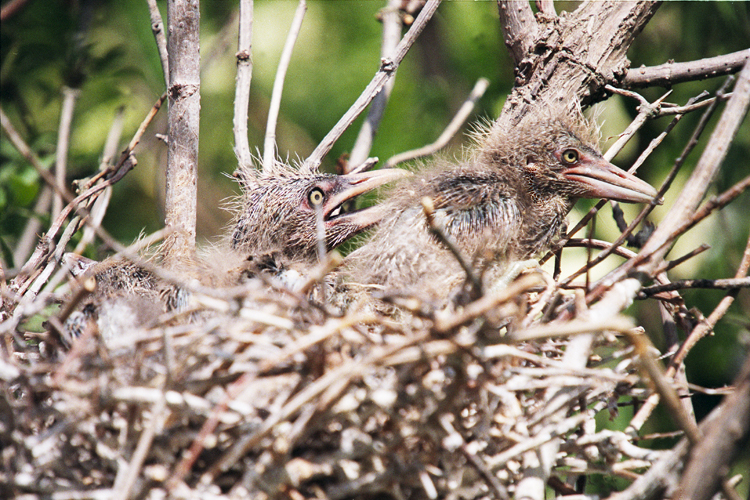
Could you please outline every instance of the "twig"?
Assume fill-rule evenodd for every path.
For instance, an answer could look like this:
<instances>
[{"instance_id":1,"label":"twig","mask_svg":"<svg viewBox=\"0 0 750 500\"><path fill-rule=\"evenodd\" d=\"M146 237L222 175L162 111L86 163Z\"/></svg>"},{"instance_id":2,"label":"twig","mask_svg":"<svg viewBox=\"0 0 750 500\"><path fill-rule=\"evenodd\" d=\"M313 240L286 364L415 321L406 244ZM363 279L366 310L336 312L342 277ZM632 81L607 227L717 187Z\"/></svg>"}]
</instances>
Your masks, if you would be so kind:
<instances>
[{"instance_id":1,"label":"twig","mask_svg":"<svg viewBox=\"0 0 750 500\"><path fill-rule=\"evenodd\" d=\"M395 71L394 76L387 82L374 98L351 151L348 167L355 167L365 161L369 155L376 134L384 113L395 82ZM401 38L402 26L401 15L399 10L402 4L401 0L388 0L386 8L381 11L383 29L380 59L393 59L398 42Z\"/></svg>"},{"instance_id":2,"label":"twig","mask_svg":"<svg viewBox=\"0 0 750 500\"><path fill-rule=\"evenodd\" d=\"M477 101L481 98L489 85L489 80L481 77L476 83L471 92L454 117L436 141L428 145L412 150L397 154L388 159L383 168L391 168L398 164L415 159L433 154L443 148L458 131L471 114Z\"/></svg>"},{"instance_id":3,"label":"twig","mask_svg":"<svg viewBox=\"0 0 750 500\"><path fill-rule=\"evenodd\" d=\"M656 273L657 275L670 270L678 266L684 262L706 251L712 247L704 243L697 248L686 254L678 258L671 261L665 261L663 265L656 269Z\"/></svg>"},{"instance_id":4,"label":"twig","mask_svg":"<svg viewBox=\"0 0 750 500\"><path fill-rule=\"evenodd\" d=\"M449 250L466 274L467 280L471 285L475 299L482 295L482 283L480 278L455 244L444 232L434 219L435 208L432 199L428 197L424 197L421 202L430 232Z\"/></svg>"},{"instance_id":5,"label":"twig","mask_svg":"<svg viewBox=\"0 0 750 500\"><path fill-rule=\"evenodd\" d=\"M684 106L667 106L666 103L657 113L658 117L679 114L685 114L692 111L703 108L712 104L716 100L725 101L732 97L732 92L728 92L719 97L715 96L693 104L688 104Z\"/></svg>"},{"instance_id":6,"label":"twig","mask_svg":"<svg viewBox=\"0 0 750 500\"><path fill-rule=\"evenodd\" d=\"M285 77L288 69L295 43L298 37L307 8L306 0L299 0L297 8L282 51L274 82L269 110L264 143L263 166L263 171L270 171L275 161L276 155L276 125L278 117Z\"/></svg>"},{"instance_id":7,"label":"twig","mask_svg":"<svg viewBox=\"0 0 750 500\"><path fill-rule=\"evenodd\" d=\"M110 186L96 199L91 210L91 217L84 230L82 238L76 246L74 253L81 254L89 243L93 242L95 231L93 228L101 225L104 216L111 196L112 188ZM103 151L102 160L100 166L100 172L108 169L117 150L124 123L124 108L120 107L117 111L107 137Z\"/></svg>"},{"instance_id":8,"label":"twig","mask_svg":"<svg viewBox=\"0 0 750 500\"><path fill-rule=\"evenodd\" d=\"M384 85L390 80L411 46L422 31L442 0L428 0L411 27L404 36L396 48L393 59L381 60L380 70L376 74L360 96L328 134L324 138L309 157L304 161L309 168L317 169L325 155L329 152L333 145L343 133L367 106Z\"/></svg>"},{"instance_id":9,"label":"twig","mask_svg":"<svg viewBox=\"0 0 750 500\"><path fill-rule=\"evenodd\" d=\"M155 0L147 0L148 4L151 23L152 34L154 35L163 72L165 88L168 86L169 78L169 70L168 61L167 44L162 17L157 4Z\"/></svg>"},{"instance_id":10,"label":"twig","mask_svg":"<svg viewBox=\"0 0 750 500\"><path fill-rule=\"evenodd\" d=\"M733 289L746 288L750 287L750 278L733 279L689 279L676 281L665 285L656 285L643 288L639 294L638 298L645 298L663 292L684 289Z\"/></svg>"},{"instance_id":11,"label":"twig","mask_svg":"<svg viewBox=\"0 0 750 500\"><path fill-rule=\"evenodd\" d=\"M613 244L607 241L594 239L574 239L567 240L565 247L577 247L588 248L607 249L613 246ZM614 254L627 259L635 257L636 253L628 249L621 246L616 246L612 252Z\"/></svg>"},{"instance_id":12,"label":"twig","mask_svg":"<svg viewBox=\"0 0 750 500\"><path fill-rule=\"evenodd\" d=\"M621 82L624 87L632 88L659 86L670 86L681 82L697 80L725 75L740 71L745 64L750 58L750 49L729 54L687 62L679 63L671 62L652 67L644 67L629 69Z\"/></svg>"},{"instance_id":13,"label":"twig","mask_svg":"<svg viewBox=\"0 0 750 500\"><path fill-rule=\"evenodd\" d=\"M131 491L135 484L152 444L157 431L162 429L169 414L166 403L166 400L162 392L162 397L151 409L151 420L143 423L143 431L140 437L132 458L125 468L120 471L113 487L114 497L115 500L125 500L130 497Z\"/></svg>"},{"instance_id":14,"label":"twig","mask_svg":"<svg viewBox=\"0 0 750 500\"><path fill-rule=\"evenodd\" d=\"M72 121L76 101L80 93L79 89L64 87L62 91L63 99L60 116L60 122L58 130L55 167L55 179L59 185L65 185L67 161ZM56 193L53 199L52 218L56 218L62 209L63 200L59 193Z\"/></svg>"},{"instance_id":15,"label":"twig","mask_svg":"<svg viewBox=\"0 0 750 500\"><path fill-rule=\"evenodd\" d=\"M253 68L252 53L253 0L240 0L239 13L239 25L238 50L236 54L237 64L237 72L235 90L233 126L235 149L239 162L240 167L239 172L245 167L252 165L252 156L249 145L248 134L248 113L251 81Z\"/></svg>"}]
</instances>

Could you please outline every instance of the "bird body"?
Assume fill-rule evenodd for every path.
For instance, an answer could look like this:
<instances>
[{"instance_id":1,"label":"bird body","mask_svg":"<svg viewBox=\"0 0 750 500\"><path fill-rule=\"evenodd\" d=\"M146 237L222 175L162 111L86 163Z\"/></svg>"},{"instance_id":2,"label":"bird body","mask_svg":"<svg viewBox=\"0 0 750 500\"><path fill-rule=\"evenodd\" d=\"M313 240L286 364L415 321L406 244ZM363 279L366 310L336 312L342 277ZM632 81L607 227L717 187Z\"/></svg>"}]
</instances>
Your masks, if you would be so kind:
<instances>
[{"instance_id":1,"label":"bird body","mask_svg":"<svg viewBox=\"0 0 750 500\"><path fill-rule=\"evenodd\" d=\"M443 300L466 279L466 274L453 254L431 231L420 202L428 196L434 206L434 223L489 284L501 274L508 263L531 258L549 247L564 231L567 215L576 199L583 197L598 197L631 202L648 202L657 194L652 187L603 159L596 144L596 130L578 111L528 117L512 130L487 132L466 159L454 165L444 162L429 166L416 176L394 189L384 203L391 213L380 223L372 239L348 257L348 272L354 282L376 286L390 293L404 293Z\"/></svg>"}]
</instances>

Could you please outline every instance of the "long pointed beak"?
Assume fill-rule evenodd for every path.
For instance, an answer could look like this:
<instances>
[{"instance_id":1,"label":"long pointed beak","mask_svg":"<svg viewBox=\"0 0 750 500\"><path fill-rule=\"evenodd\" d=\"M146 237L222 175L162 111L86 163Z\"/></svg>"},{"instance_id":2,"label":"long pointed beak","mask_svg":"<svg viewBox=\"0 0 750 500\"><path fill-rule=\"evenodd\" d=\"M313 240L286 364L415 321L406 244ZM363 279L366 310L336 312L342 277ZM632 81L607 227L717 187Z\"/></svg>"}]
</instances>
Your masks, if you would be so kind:
<instances>
[{"instance_id":1,"label":"long pointed beak","mask_svg":"<svg viewBox=\"0 0 750 500\"><path fill-rule=\"evenodd\" d=\"M394 180L413 175L408 171L397 168L391 168L365 172L355 173L337 176L337 180L340 184L332 195L328 197L323 207L323 211L326 216L326 225L330 227L343 224L349 225L350 230L358 232L378 223L386 213L379 205L355 211L338 214L334 213L343 204L359 195L363 194Z\"/></svg>"},{"instance_id":2,"label":"long pointed beak","mask_svg":"<svg viewBox=\"0 0 750 500\"><path fill-rule=\"evenodd\" d=\"M658 193L651 185L629 173L624 171L603 159L597 158L584 161L571 168L566 169L562 174L567 178L585 185L582 197L600 198L625 202L648 203L655 199Z\"/></svg>"}]
</instances>

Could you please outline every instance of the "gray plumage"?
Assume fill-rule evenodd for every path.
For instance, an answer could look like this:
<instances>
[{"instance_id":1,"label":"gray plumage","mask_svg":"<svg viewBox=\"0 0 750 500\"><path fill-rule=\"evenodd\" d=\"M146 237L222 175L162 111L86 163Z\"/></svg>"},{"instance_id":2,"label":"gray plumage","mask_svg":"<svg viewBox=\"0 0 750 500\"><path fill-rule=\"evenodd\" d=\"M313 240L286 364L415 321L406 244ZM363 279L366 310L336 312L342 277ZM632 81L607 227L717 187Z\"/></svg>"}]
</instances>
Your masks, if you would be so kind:
<instances>
[{"instance_id":1,"label":"gray plumage","mask_svg":"<svg viewBox=\"0 0 750 500\"><path fill-rule=\"evenodd\" d=\"M579 113L565 111L554 115L530 116L511 130L484 134L468 157L457 164L442 162L427 166L415 178L406 180L392 192L383 204L390 212L367 243L349 256L348 273L354 282L378 287L389 293L406 293L431 298L444 299L466 279L465 274L452 254L429 230L421 204L422 197L431 197L435 208L434 217L437 224L479 272L484 271L485 281L490 283L501 273L508 262L530 258L549 248L565 228L566 217L577 197L598 197L631 202L648 202L657 194L651 186L615 167L601 157L597 144L596 128Z\"/></svg>"}]
</instances>

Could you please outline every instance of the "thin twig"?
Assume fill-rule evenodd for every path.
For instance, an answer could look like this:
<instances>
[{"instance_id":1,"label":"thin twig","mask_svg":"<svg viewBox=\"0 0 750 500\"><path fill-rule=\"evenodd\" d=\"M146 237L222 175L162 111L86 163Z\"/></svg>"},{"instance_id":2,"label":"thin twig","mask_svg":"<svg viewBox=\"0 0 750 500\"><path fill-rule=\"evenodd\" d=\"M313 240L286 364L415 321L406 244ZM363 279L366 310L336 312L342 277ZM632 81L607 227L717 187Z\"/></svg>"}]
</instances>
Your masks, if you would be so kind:
<instances>
[{"instance_id":1,"label":"thin twig","mask_svg":"<svg viewBox=\"0 0 750 500\"><path fill-rule=\"evenodd\" d=\"M76 101L80 93L79 89L64 87L62 91L63 99L60 116L60 122L58 130L55 167L55 179L59 185L65 185L67 165L67 160L71 130L71 127ZM55 219L62 209L63 200L59 193L56 193L53 199L52 218Z\"/></svg>"},{"instance_id":2,"label":"thin twig","mask_svg":"<svg viewBox=\"0 0 750 500\"><path fill-rule=\"evenodd\" d=\"M100 226L105 215L112 191L111 186L104 190L102 194L95 200L91 210L91 218L85 228L81 239L75 248L74 253L81 254L89 243L93 241L95 232L94 227ZM122 132L124 123L124 108L120 107L117 111L107 137L103 151L102 160L100 166L100 171L107 170L111 164L113 158L116 153Z\"/></svg>"},{"instance_id":3,"label":"thin twig","mask_svg":"<svg viewBox=\"0 0 750 500\"><path fill-rule=\"evenodd\" d=\"M454 117L435 142L425 146L398 154L393 156L387 160L383 168L391 168L398 164L433 154L445 147L452 138L468 118L473 110L476 103L483 95L489 85L489 80L481 77L476 83L471 92Z\"/></svg>"},{"instance_id":4,"label":"thin twig","mask_svg":"<svg viewBox=\"0 0 750 500\"><path fill-rule=\"evenodd\" d=\"M165 89L168 85L169 79L169 68L168 63L167 42L162 17L159 9L156 0L147 0L148 4L151 23L151 28L155 39L164 77Z\"/></svg>"},{"instance_id":5,"label":"thin twig","mask_svg":"<svg viewBox=\"0 0 750 500\"><path fill-rule=\"evenodd\" d=\"M638 298L645 298L663 292L684 289L737 289L750 287L750 278L721 279L689 279L676 281L663 285L656 285L643 288L639 294Z\"/></svg>"},{"instance_id":6,"label":"thin twig","mask_svg":"<svg viewBox=\"0 0 750 500\"><path fill-rule=\"evenodd\" d=\"M476 273L471 265L462 254L460 250L456 245L445 233L435 220L434 215L435 209L433 200L428 197L424 197L421 202L430 232L449 250L466 274L467 280L471 285L473 293L476 299L482 295L482 283L480 278Z\"/></svg>"},{"instance_id":7,"label":"thin twig","mask_svg":"<svg viewBox=\"0 0 750 500\"><path fill-rule=\"evenodd\" d=\"M355 168L366 160L370 153L374 139L385 111L391 93L395 83L395 75L387 82L374 98L352 149L347 167ZM398 42L401 37L402 27L401 14L399 10L402 4L402 0L388 0L386 8L381 11L383 29L380 59L393 59Z\"/></svg>"},{"instance_id":8,"label":"thin twig","mask_svg":"<svg viewBox=\"0 0 750 500\"><path fill-rule=\"evenodd\" d=\"M292 23L283 48L275 77L269 109L264 143L263 166L263 171L268 171L272 168L276 158L276 125L278 117L285 77L287 72L295 44L298 37L307 8L306 0L299 0L298 5L293 18Z\"/></svg>"},{"instance_id":9,"label":"thin twig","mask_svg":"<svg viewBox=\"0 0 750 500\"><path fill-rule=\"evenodd\" d=\"M392 77L411 46L416 40L439 5L441 0L428 0L412 25L397 46L393 59L386 59L381 61L380 69L376 74L360 96L328 134L324 138L309 157L305 160L305 164L312 169L317 169L320 165L323 158L330 150L343 133L368 105L381 89Z\"/></svg>"}]
</instances>

